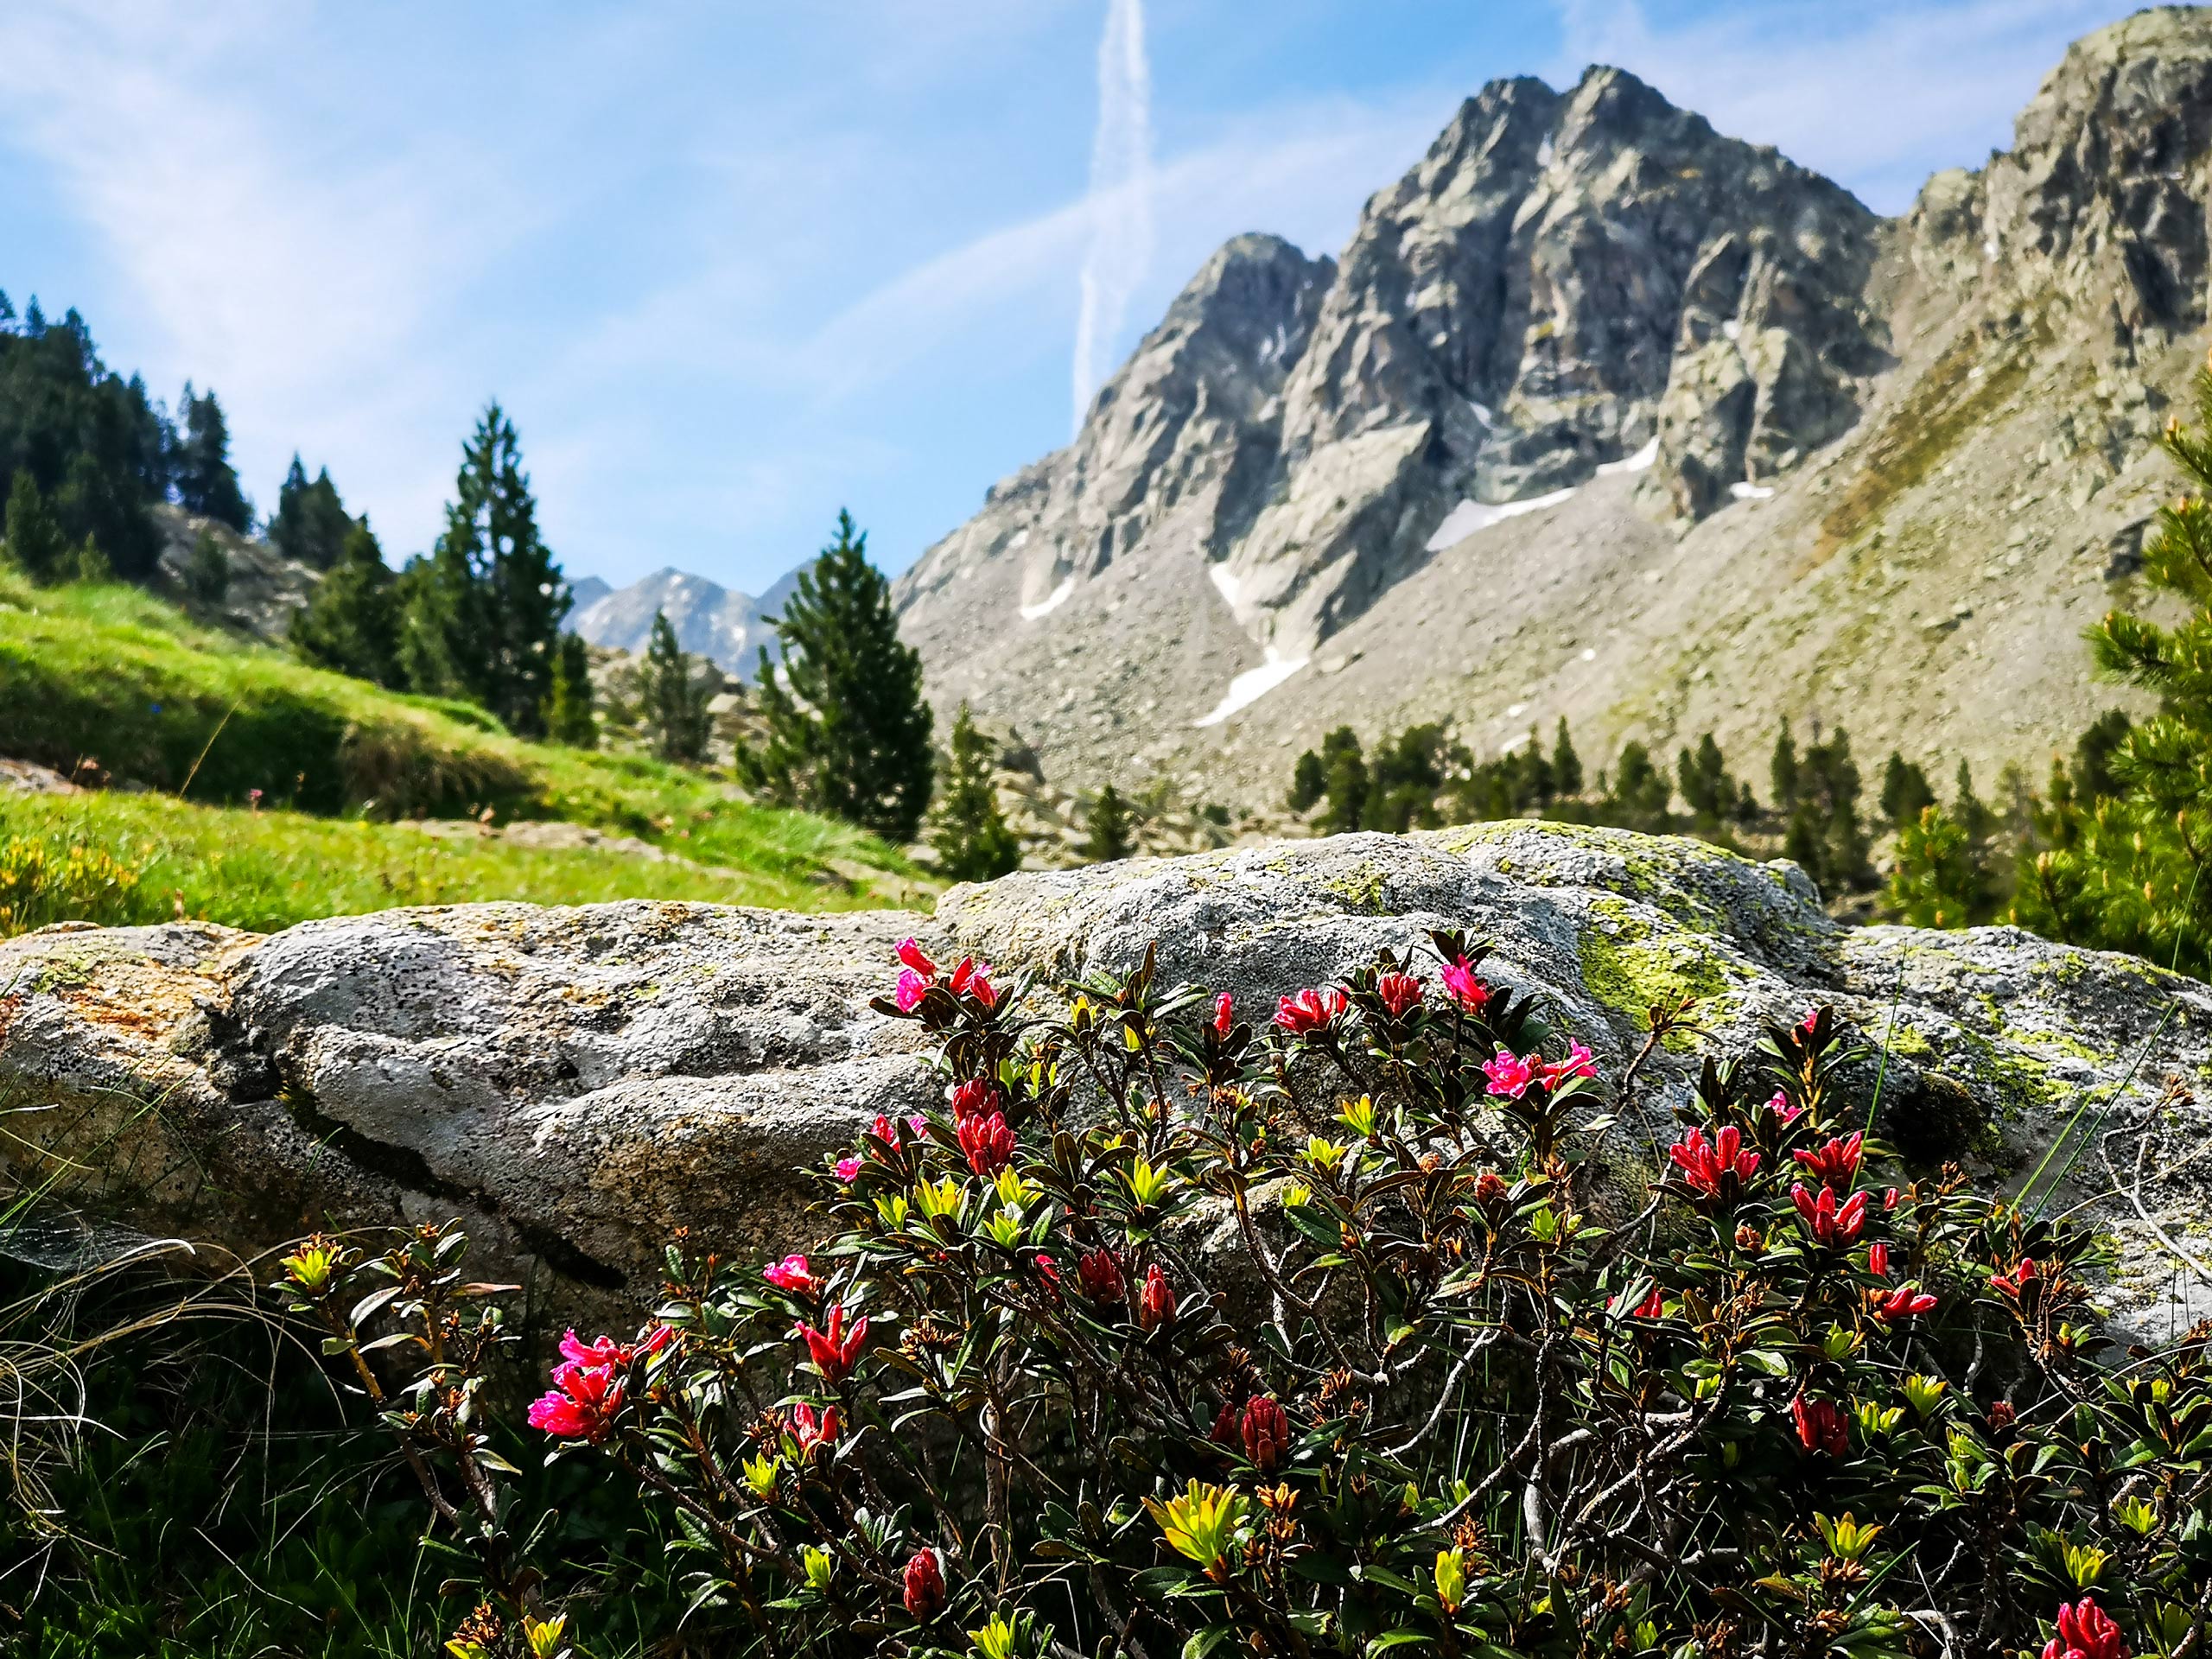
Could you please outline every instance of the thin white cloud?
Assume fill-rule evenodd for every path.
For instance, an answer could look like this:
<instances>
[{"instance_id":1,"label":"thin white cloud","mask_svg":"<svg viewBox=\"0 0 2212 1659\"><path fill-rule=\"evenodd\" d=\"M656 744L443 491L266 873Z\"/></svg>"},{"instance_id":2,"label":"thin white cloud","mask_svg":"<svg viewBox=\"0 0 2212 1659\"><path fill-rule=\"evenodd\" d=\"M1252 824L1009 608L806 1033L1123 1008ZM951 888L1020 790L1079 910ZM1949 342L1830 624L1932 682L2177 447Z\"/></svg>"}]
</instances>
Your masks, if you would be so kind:
<instances>
[{"instance_id":1,"label":"thin white cloud","mask_svg":"<svg viewBox=\"0 0 2212 1659\"><path fill-rule=\"evenodd\" d=\"M1637 0L1558 0L1564 45L1554 74L1566 82L1593 61L1629 69L1726 134L1774 146L1801 163L1847 183L1880 212L1902 212L1928 173L1943 166L1980 164L1991 147L2008 143L2012 119L2074 38L2133 9L2127 0L1880 0L1856 6L1815 6L1791 0L1737 6L1687 24L1655 27Z\"/></svg>"}]
</instances>

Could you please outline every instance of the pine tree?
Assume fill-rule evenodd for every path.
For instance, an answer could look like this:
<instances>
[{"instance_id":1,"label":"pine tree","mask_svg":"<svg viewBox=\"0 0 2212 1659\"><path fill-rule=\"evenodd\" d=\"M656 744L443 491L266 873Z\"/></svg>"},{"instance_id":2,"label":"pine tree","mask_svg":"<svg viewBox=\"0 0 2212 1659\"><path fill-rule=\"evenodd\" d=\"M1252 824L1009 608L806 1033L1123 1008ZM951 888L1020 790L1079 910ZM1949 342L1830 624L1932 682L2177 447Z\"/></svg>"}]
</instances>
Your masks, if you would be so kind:
<instances>
[{"instance_id":1,"label":"pine tree","mask_svg":"<svg viewBox=\"0 0 2212 1659\"><path fill-rule=\"evenodd\" d=\"M354 524L336 565L322 578L308 606L295 613L289 625L289 642L296 652L312 664L387 686L401 683L399 657L400 601L397 580L386 563L365 517Z\"/></svg>"},{"instance_id":2,"label":"pine tree","mask_svg":"<svg viewBox=\"0 0 2212 1659\"><path fill-rule=\"evenodd\" d=\"M1019 867L1020 846L1000 809L994 781L993 745L975 722L964 701L955 714L932 816L929 838L941 874L956 881L989 881Z\"/></svg>"},{"instance_id":3,"label":"pine tree","mask_svg":"<svg viewBox=\"0 0 2212 1659\"><path fill-rule=\"evenodd\" d=\"M544 715L544 727L548 741L575 748L590 749L597 747L598 734L588 646L580 635L569 632L561 635Z\"/></svg>"},{"instance_id":4,"label":"pine tree","mask_svg":"<svg viewBox=\"0 0 2212 1659\"><path fill-rule=\"evenodd\" d=\"M283 556L317 569L327 570L338 563L353 525L326 467L310 482L296 452L279 492L278 507L269 525L269 540Z\"/></svg>"},{"instance_id":5,"label":"pine tree","mask_svg":"<svg viewBox=\"0 0 2212 1659\"><path fill-rule=\"evenodd\" d=\"M760 746L740 752L740 772L751 787L770 799L821 810L864 826L898 843L912 840L928 807L932 783L931 713L923 696L920 656L899 639L887 581L866 560L866 538L841 510L836 538L796 580L795 589L776 624L783 659L779 667L761 652L758 695L767 730Z\"/></svg>"},{"instance_id":6,"label":"pine tree","mask_svg":"<svg viewBox=\"0 0 2212 1659\"><path fill-rule=\"evenodd\" d=\"M1114 861L1128 857L1134 849L1133 816L1126 800L1110 782L1101 788L1093 799L1086 815L1084 855L1093 864Z\"/></svg>"},{"instance_id":7,"label":"pine tree","mask_svg":"<svg viewBox=\"0 0 2212 1659\"><path fill-rule=\"evenodd\" d=\"M1696 819L1711 825L1737 812L1739 801L1739 788L1726 770L1725 760L1712 733L1703 734L1694 753L1688 748L1677 752L1677 785L1686 805Z\"/></svg>"},{"instance_id":8,"label":"pine tree","mask_svg":"<svg viewBox=\"0 0 2212 1659\"><path fill-rule=\"evenodd\" d=\"M1672 791L1665 775L1654 763L1645 745L1632 740L1624 745L1615 769L1611 808L1624 827L1653 830L1665 828Z\"/></svg>"},{"instance_id":9,"label":"pine tree","mask_svg":"<svg viewBox=\"0 0 2212 1659\"><path fill-rule=\"evenodd\" d=\"M1888 896L1889 909L1909 925L1958 929L1986 920L1995 911L1996 899L1987 858L1966 824L1939 804L1931 803L1900 830Z\"/></svg>"},{"instance_id":10,"label":"pine tree","mask_svg":"<svg viewBox=\"0 0 2212 1659\"><path fill-rule=\"evenodd\" d=\"M1917 765L1905 760L1899 752L1893 750L1885 765L1879 804L1884 817L1897 830L1918 823L1923 810L1936 803L1936 798L1923 771Z\"/></svg>"},{"instance_id":11,"label":"pine tree","mask_svg":"<svg viewBox=\"0 0 2212 1659\"><path fill-rule=\"evenodd\" d=\"M1364 823L1371 779L1358 737L1349 727L1340 727L1325 734L1321 753L1325 779L1324 793L1328 804L1319 825L1325 834L1340 834L1359 830Z\"/></svg>"},{"instance_id":12,"label":"pine tree","mask_svg":"<svg viewBox=\"0 0 2212 1659\"><path fill-rule=\"evenodd\" d=\"M2212 657L2212 366L2194 378L2192 420L2169 419L2162 446L2183 474L2183 493L2163 507L2143 549L2143 574L2152 586L2181 600L2188 613L2171 627L2122 611L2109 612L2088 635L2098 667L2157 695L2157 712L2131 725L2108 715L2084 737L2075 798L2063 808L2063 823L2018 880L2015 918L2055 938L2133 952L2200 976L2212 970L2212 880L2205 879L2204 864L2212 855L2212 684L2202 667Z\"/></svg>"},{"instance_id":13,"label":"pine tree","mask_svg":"<svg viewBox=\"0 0 2212 1659\"><path fill-rule=\"evenodd\" d=\"M1567 720L1561 715L1558 721L1552 760L1554 786L1558 796L1570 799L1579 798L1582 793L1585 781L1582 765L1572 741Z\"/></svg>"},{"instance_id":14,"label":"pine tree","mask_svg":"<svg viewBox=\"0 0 2212 1659\"><path fill-rule=\"evenodd\" d=\"M404 582L406 611L400 650L406 677L416 690L467 697L488 709L519 736L540 736L562 628L571 603L569 587L537 529L536 504L523 469L516 429L494 401L467 443L444 531L429 559L410 567Z\"/></svg>"},{"instance_id":15,"label":"pine tree","mask_svg":"<svg viewBox=\"0 0 2212 1659\"><path fill-rule=\"evenodd\" d=\"M203 528L196 539L184 573L184 585L191 597L204 607L219 607L227 595L232 575L230 557L212 530Z\"/></svg>"},{"instance_id":16,"label":"pine tree","mask_svg":"<svg viewBox=\"0 0 2212 1659\"><path fill-rule=\"evenodd\" d=\"M214 391L196 397L188 382L181 400L182 431L179 434L172 467L179 502L191 512L202 514L242 533L250 529L252 515L230 461L227 423Z\"/></svg>"},{"instance_id":17,"label":"pine tree","mask_svg":"<svg viewBox=\"0 0 2212 1659\"><path fill-rule=\"evenodd\" d=\"M10 561L34 582L49 582L61 579L67 546L60 529L48 508L29 468L16 471L6 505L4 525L6 551Z\"/></svg>"},{"instance_id":18,"label":"pine tree","mask_svg":"<svg viewBox=\"0 0 2212 1659\"><path fill-rule=\"evenodd\" d=\"M1286 801L1292 812L1302 813L1308 810L1325 795L1326 785L1326 770L1320 753L1310 749L1302 752L1294 764L1293 779Z\"/></svg>"}]
</instances>

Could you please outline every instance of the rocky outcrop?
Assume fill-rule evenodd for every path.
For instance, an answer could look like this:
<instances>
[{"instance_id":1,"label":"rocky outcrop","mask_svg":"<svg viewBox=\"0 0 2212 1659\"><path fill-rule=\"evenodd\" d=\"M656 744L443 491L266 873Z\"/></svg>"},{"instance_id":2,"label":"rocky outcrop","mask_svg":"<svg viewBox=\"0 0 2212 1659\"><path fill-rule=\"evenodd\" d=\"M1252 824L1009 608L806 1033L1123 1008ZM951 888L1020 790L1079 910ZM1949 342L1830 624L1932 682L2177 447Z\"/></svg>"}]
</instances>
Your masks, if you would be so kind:
<instances>
[{"instance_id":1,"label":"rocky outcrop","mask_svg":"<svg viewBox=\"0 0 2212 1659\"><path fill-rule=\"evenodd\" d=\"M781 1249L804 1230L809 1177L880 1112L914 1108L938 1090L910 1027L869 1010L903 934L1049 976L1132 968L1156 939L1165 975L1230 989L1248 1014L1446 925L1495 939L1498 976L1545 997L1616 1076L1641 1042L1644 1009L1694 995L1715 1045L1741 1050L1767 1021L1832 1001L1887 1051L1878 1128L1924 1161L1963 1155L1994 1179L2025 1170L2084 1102L2119 1147L2091 1145L2075 1190L2123 1241L2114 1306L2135 1319L2165 1318L2183 1241L2201 1218L2202 1193L2184 1163L2162 1151L2136 1201L2108 1192L2103 1158L2129 1172L2137 1135L2201 1145L2203 1114L2166 1085L2212 1065L2212 990L2124 958L2053 946L2010 929L1955 934L1838 928L1792 865L1754 865L1696 842L1517 823L1402 838L1369 835L1012 878L949 893L933 918L894 912L831 918L639 902L556 911L498 904L313 922L266 939L190 923L136 930L54 929L0 944L0 1096L19 1108L6 1156L60 1196L162 1230L255 1250L309 1228L465 1216L491 1259L559 1304L652 1295L658 1243L679 1225L738 1254ZM1662 1051L1637 1115L1647 1135L1665 1132L1688 1084L1684 1054ZM2184 1313L2207 1294L2183 1274Z\"/></svg>"},{"instance_id":2,"label":"rocky outcrop","mask_svg":"<svg viewBox=\"0 0 2212 1659\"><path fill-rule=\"evenodd\" d=\"M2212 11L2177 7L2143 13L2080 41L2020 118L2014 147L1978 171L1937 174L1910 213L1888 221L1779 155L1726 137L1621 72L1596 68L1564 92L1522 78L1484 88L1404 177L1374 197L1334 267L1262 238L1232 243L1176 306L1205 315L1224 273L1253 261L1275 273L1210 340L1205 373L1187 366L1193 332L1173 322L1148 337L1070 447L1018 474L899 581L902 627L925 655L933 698L1022 727L1054 776L1077 788L1168 777L1189 798L1248 808L1280 800L1292 757L1342 723L1371 738L1415 721L1448 718L1480 756L1566 715L1592 757L1633 738L1665 751L1712 730L1732 757L1770 746L1778 717L1847 726L1859 747L1994 774L2008 760L2039 773L2089 719L2129 694L2097 682L2079 635L2105 609L2137 601L2108 546L2166 487L2152 442L2170 398L2202 357L2212 178Z\"/></svg>"}]
</instances>

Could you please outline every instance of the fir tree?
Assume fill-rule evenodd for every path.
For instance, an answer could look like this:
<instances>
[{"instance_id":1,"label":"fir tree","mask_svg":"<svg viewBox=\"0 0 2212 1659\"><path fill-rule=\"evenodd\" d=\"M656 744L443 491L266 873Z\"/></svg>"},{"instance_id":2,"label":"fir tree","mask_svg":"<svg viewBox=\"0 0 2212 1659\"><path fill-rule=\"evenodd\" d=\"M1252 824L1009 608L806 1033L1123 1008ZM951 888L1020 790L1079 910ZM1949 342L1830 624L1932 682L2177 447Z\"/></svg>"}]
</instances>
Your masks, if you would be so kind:
<instances>
[{"instance_id":1,"label":"fir tree","mask_svg":"<svg viewBox=\"0 0 2212 1659\"><path fill-rule=\"evenodd\" d=\"M269 524L269 540L282 555L318 570L333 569L343 552L353 524L326 467L311 481L307 478L300 457L296 453L279 493L277 510Z\"/></svg>"},{"instance_id":2,"label":"fir tree","mask_svg":"<svg viewBox=\"0 0 2212 1659\"><path fill-rule=\"evenodd\" d=\"M588 645L580 635L569 632L561 636L544 713L545 731L548 741L575 748L590 749L597 747L598 734Z\"/></svg>"},{"instance_id":3,"label":"fir tree","mask_svg":"<svg viewBox=\"0 0 2212 1659\"><path fill-rule=\"evenodd\" d=\"M1897 830L1918 823L1922 811L1937 799L1923 772L1916 764L1907 761L1894 749L1885 764L1879 804L1884 817Z\"/></svg>"},{"instance_id":4,"label":"fir tree","mask_svg":"<svg viewBox=\"0 0 2212 1659\"><path fill-rule=\"evenodd\" d=\"M61 578L67 547L60 526L48 509L32 473L27 467L16 473L7 502L4 522L5 546L9 559L34 582L50 582Z\"/></svg>"},{"instance_id":5,"label":"fir tree","mask_svg":"<svg viewBox=\"0 0 2212 1659\"><path fill-rule=\"evenodd\" d=\"M1724 757L1712 733L1703 734L1695 751L1682 749L1677 756L1677 784L1684 803L1695 818L1711 825L1738 813L1740 791L1726 769Z\"/></svg>"},{"instance_id":6,"label":"fir tree","mask_svg":"<svg viewBox=\"0 0 2212 1659\"><path fill-rule=\"evenodd\" d=\"M188 382L181 400L182 429L177 437L172 467L175 488L181 505L242 533L250 528L252 516L230 461L227 422L213 391L197 397Z\"/></svg>"},{"instance_id":7,"label":"fir tree","mask_svg":"<svg viewBox=\"0 0 2212 1659\"><path fill-rule=\"evenodd\" d=\"M190 596L204 607L219 607L227 595L232 575L230 557L212 529L202 528L197 537L185 569L184 585Z\"/></svg>"},{"instance_id":8,"label":"fir tree","mask_svg":"<svg viewBox=\"0 0 2212 1659\"><path fill-rule=\"evenodd\" d=\"M936 796L929 837L940 871L950 880L963 881L991 880L1018 868L1020 846L1000 810L995 785L994 746L976 723L964 701L956 713Z\"/></svg>"},{"instance_id":9,"label":"fir tree","mask_svg":"<svg viewBox=\"0 0 2212 1659\"><path fill-rule=\"evenodd\" d=\"M1091 863L1110 862L1128 857L1134 849L1133 816L1127 802L1110 782L1102 787L1093 799L1086 815L1084 855Z\"/></svg>"},{"instance_id":10,"label":"fir tree","mask_svg":"<svg viewBox=\"0 0 2212 1659\"><path fill-rule=\"evenodd\" d=\"M912 840L928 807L931 787L931 713L923 696L920 656L899 639L887 581L866 559L865 537L841 510L836 538L796 580L795 589L776 625L783 660L779 667L761 651L758 692L767 732L760 746L740 752L740 770L750 786L770 799L821 810L865 826L898 843Z\"/></svg>"},{"instance_id":11,"label":"fir tree","mask_svg":"<svg viewBox=\"0 0 2212 1659\"><path fill-rule=\"evenodd\" d=\"M322 578L308 606L294 614L289 626L289 642L296 652L309 664L391 687L401 681L399 658L400 601L397 582L365 517L354 524L336 565Z\"/></svg>"},{"instance_id":12,"label":"fir tree","mask_svg":"<svg viewBox=\"0 0 2212 1659\"><path fill-rule=\"evenodd\" d=\"M655 753L663 760L681 765L697 765L705 760L711 728L710 695L701 678L696 660L680 648L675 631L663 612L657 611L640 675L639 725Z\"/></svg>"},{"instance_id":13,"label":"fir tree","mask_svg":"<svg viewBox=\"0 0 2212 1659\"><path fill-rule=\"evenodd\" d=\"M406 677L417 691L463 696L486 708L520 736L540 736L563 620L571 606L569 587L537 529L537 511L512 423L494 401L466 444L445 530L430 557L408 571L401 650Z\"/></svg>"},{"instance_id":14,"label":"fir tree","mask_svg":"<svg viewBox=\"0 0 2212 1659\"><path fill-rule=\"evenodd\" d=\"M1664 829L1672 791L1665 775L1653 761L1645 745L1632 740L1624 744L1614 770L1611 810L1624 827L1652 830Z\"/></svg>"},{"instance_id":15,"label":"fir tree","mask_svg":"<svg viewBox=\"0 0 2212 1659\"><path fill-rule=\"evenodd\" d=\"M1557 796L1573 799L1579 798L1582 793L1585 782L1582 764L1572 741L1567 720L1561 715L1558 721L1552 759L1552 768Z\"/></svg>"},{"instance_id":16,"label":"fir tree","mask_svg":"<svg viewBox=\"0 0 2212 1659\"><path fill-rule=\"evenodd\" d=\"M1326 788L1326 769L1321 755L1310 748L1301 753L1294 765L1292 784L1286 801L1292 811L1304 814L1322 798Z\"/></svg>"}]
</instances>

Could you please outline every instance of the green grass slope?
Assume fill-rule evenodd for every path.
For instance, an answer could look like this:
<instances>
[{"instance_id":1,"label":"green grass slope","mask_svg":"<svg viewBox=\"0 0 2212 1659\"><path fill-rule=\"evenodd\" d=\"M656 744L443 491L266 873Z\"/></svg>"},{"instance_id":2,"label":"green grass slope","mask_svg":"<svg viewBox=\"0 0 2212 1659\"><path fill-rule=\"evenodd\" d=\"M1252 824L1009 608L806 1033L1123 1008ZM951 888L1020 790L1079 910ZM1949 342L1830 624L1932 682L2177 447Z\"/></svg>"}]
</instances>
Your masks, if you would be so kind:
<instances>
[{"instance_id":1,"label":"green grass slope","mask_svg":"<svg viewBox=\"0 0 2212 1659\"><path fill-rule=\"evenodd\" d=\"M131 587L79 584L39 589L0 572L0 753L71 772L92 762L116 781L156 792L44 797L0 794L0 931L61 919L140 920L182 914L256 928L397 905L514 897L563 904L625 896L704 899L803 909L842 908L912 897L913 876L899 854L863 831L811 815L753 806L715 779L635 755L596 753L520 741L470 706L403 696L300 664L283 652L196 626L171 607ZM597 847L556 849L427 835L398 818L476 817L488 810L496 820L560 819L652 842L685 861L652 860Z\"/></svg>"}]
</instances>

